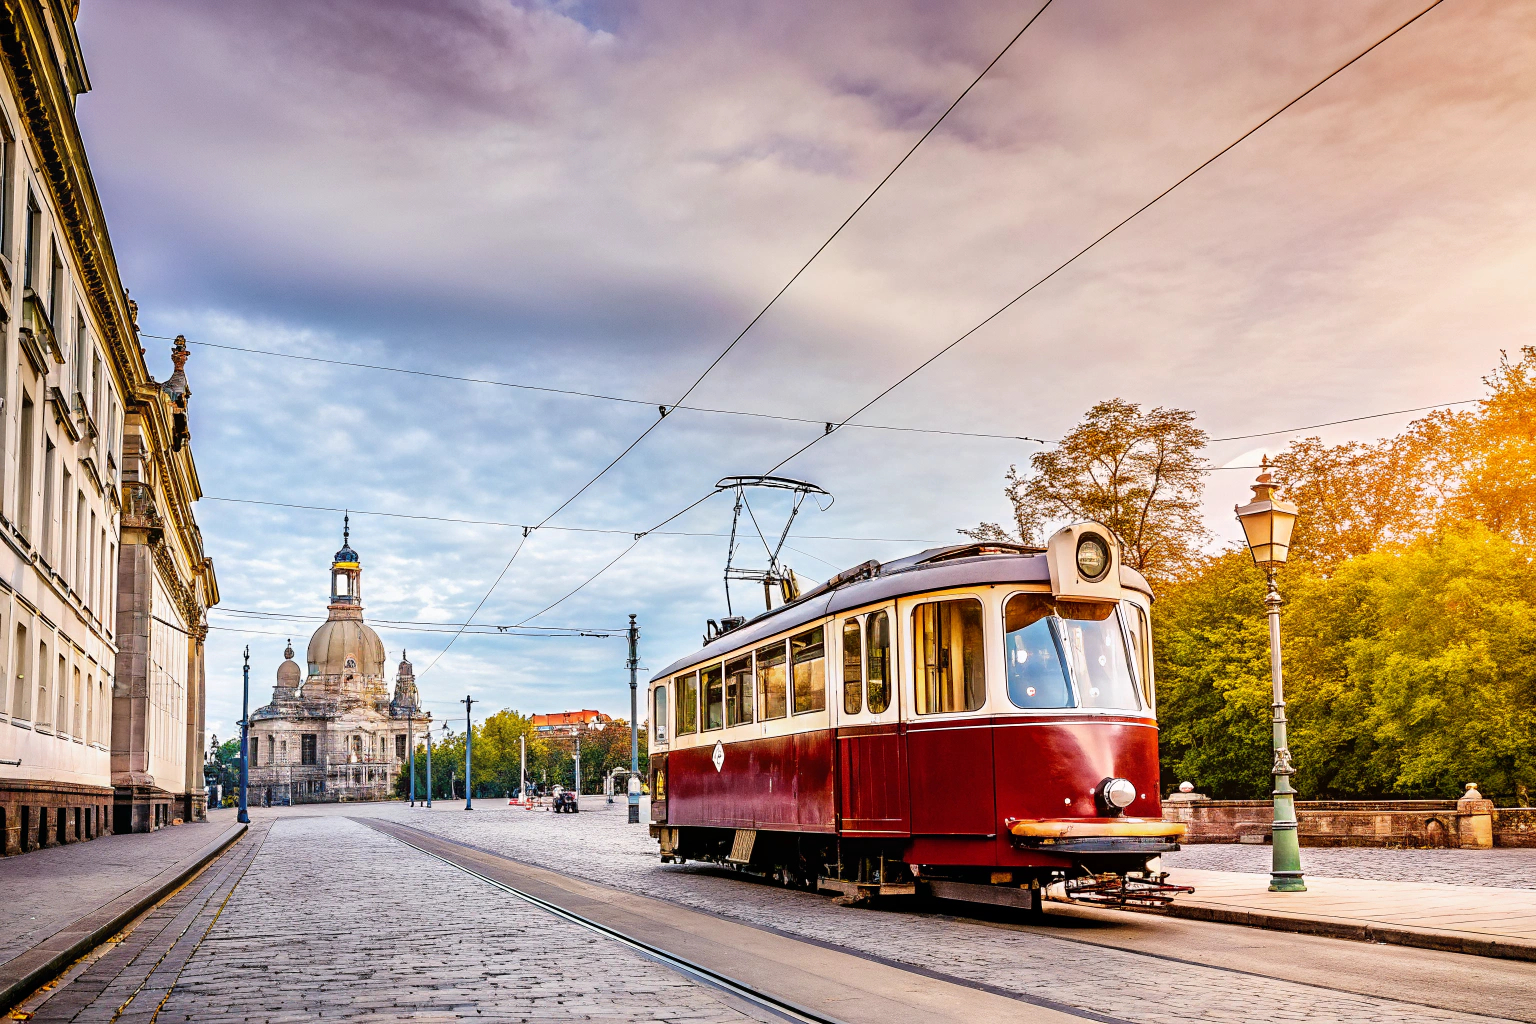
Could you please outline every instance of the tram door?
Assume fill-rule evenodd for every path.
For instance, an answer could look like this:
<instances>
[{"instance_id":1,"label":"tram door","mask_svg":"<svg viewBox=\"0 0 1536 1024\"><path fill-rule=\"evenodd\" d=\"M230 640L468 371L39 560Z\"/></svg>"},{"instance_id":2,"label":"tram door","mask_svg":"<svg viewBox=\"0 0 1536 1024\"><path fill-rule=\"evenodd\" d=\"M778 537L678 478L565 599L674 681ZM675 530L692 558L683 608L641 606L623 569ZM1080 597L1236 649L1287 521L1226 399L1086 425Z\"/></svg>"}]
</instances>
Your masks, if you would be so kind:
<instances>
[{"instance_id":1,"label":"tram door","mask_svg":"<svg viewBox=\"0 0 1536 1024\"><path fill-rule=\"evenodd\" d=\"M835 664L841 668L833 698L837 713L839 801L843 834L906 836L909 831L909 805L905 731L900 720L900 703L896 669L895 607L889 607L838 618L831 632L838 638Z\"/></svg>"}]
</instances>

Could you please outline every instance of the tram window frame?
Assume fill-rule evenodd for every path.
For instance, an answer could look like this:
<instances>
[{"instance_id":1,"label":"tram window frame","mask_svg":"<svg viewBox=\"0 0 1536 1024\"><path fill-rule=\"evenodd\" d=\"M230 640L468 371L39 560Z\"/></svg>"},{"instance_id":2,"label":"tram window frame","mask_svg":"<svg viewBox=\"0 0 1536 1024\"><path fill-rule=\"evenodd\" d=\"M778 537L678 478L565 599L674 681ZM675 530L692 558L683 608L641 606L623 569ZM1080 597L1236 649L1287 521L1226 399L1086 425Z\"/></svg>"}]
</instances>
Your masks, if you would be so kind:
<instances>
[{"instance_id":1,"label":"tram window frame","mask_svg":"<svg viewBox=\"0 0 1536 1024\"><path fill-rule=\"evenodd\" d=\"M1146 710L1155 712L1156 700L1152 653L1152 637L1149 617L1145 608L1133 601L1123 601L1122 605L1134 608L1134 616L1121 615L1122 622L1129 636L1131 657L1137 680L1140 684L1140 694Z\"/></svg>"},{"instance_id":2,"label":"tram window frame","mask_svg":"<svg viewBox=\"0 0 1536 1024\"><path fill-rule=\"evenodd\" d=\"M1003 603L1004 684L1010 701L1017 708L1030 711L1070 709L1077 706L1076 688L1056 622L1056 604L1051 594L1046 592L1020 592L1008 596ZM1037 625L1044 629L1043 639L1038 633L1029 639L1037 641L1044 639L1049 645L1049 654L1055 658L1055 675L1051 676L1049 664L1040 669L1031 664L1024 634ZM1059 681L1060 690L1056 693L1042 692Z\"/></svg>"},{"instance_id":3,"label":"tram window frame","mask_svg":"<svg viewBox=\"0 0 1536 1024\"><path fill-rule=\"evenodd\" d=\"M752 724L754 720L755 689L752 652L748 652L725 664L725 708L726 728Z\"/></svg>"},{"instance_id":4,"label":"tram window frame","mask_svg":"<svg viewBox=\"0 0 1536 1024\"><path fill-rule=\"evenodd\" d=\"M701 732L717 731L725 727L724 671L722 663L717 662L701 669L699 675L699 680Z\"/></svg>"},{"instance_id":5,"label":"tram window frame","mask_svg":"<svg viewBox=\"0 0 1536 1024\"><path fill-rule=\"evenodd\" d=\"M654 688L652 720L654 724L654 741L659 744L667 743L668 733L668 717L669 713L667 692L669 687L664 683Z\"/></svg>"},{"instance_id":6,"label":"tram window frame","mask_svg":"<svg viewBox=\"0 0 1536 1024\"><path fill-rule=\"evenodd\" d=\"M697 671L674 678L677 691L675 729L676 735L680 737L698 734L698 674Z\"/></svg>"},{"instance_id":7,"label":"tram window frame","mask_svg":"<svg viewBox=\"0 0 1536 1024\"><path fill-rule=\"evenodd\" d=\"M864 618L865 641L864 645L865 667L865 701L867 710L872 714L884 714L891 705L893 689L892 652L890 617L884 609L868 613ZM874 682L876 660L874 654L876 647L873 635L876 620L883 624L883 655L879 660L881 669L880 706L876 707L876 690Z\"/></svg>"},{"instance_id":8,"label":"tram window frame","mask_svg":"<svg viewBox=\"0 0 1536 1024\"><path fill-rule=\"evenodd\" d=\"M753 652L754 668L754 677L759 705L759 721L764 722L785 719L789 714L788 682L789 666L786 640L760 647Z\"/></svg>"},{"instance_id":9,"label":"tram window frame","mask_svg":"<svg viewBox=\"0 0 1536 1024\"><path fill-rule=\"evenodd\" d=\"M826 649L824 624L789 637L791 675L793 680L793 714L798 715L825 712L827 705ZM796 643L801 645L797 651Z\"/></svg>"},{"instance_id":10,"label":"tram window frame","mask_svg":"<svg viewBox=\"0 0 1536 1024\"><path fill-rule=\"evenodd\" d=\"M1144 710L1137 681L1132 669L1132 656L1119 603L1059 602L1058 627L1062 632L1061 639L1063 655L1071 669L1080 709L1125 713L1138 713ZM1124 671L1129 701L1116 702L1114 695L1101 693L1103 680L1095 680L1086 645L1077 643L1078 639L1087 640L1089 632L1099 632L1086 626L1074 626L1073 623L1102 623L1115 619L1113 627L1102 631L1106 654L1112 659L1117 653ZM1114 666L1101 662L1111 684L1116 683Z\"/></svg>"},{"instance_id":11,"label":"tram window frame","mask_svg":"<svg viewBox=\"0 0 1536 1024\"><path fill-rule=\"evenodd\" d=\"M914 650L914 712L920 715L971 713L985 708L987 698L984 605L977 597L967 595L919 603L913 607L911 615ZM945 641L942 605L965 617L959 621L959 648ZM953 670L954 652L960 652L961 674L957 685ZM934 636L932 666L927 638Z\"/></svg>"},{"instance_id":12,"label":"tram window frame","mask_svg":"<svg viewBox=\"0 0 1536 1024\"><path fill-rule=\"evenodd\" d=\"M843 619L842 630L842 667L843 713L847 715L858 715L863 711L864 699L863 633L861 620L857 617Z\"/></svg>"}]
</instances>

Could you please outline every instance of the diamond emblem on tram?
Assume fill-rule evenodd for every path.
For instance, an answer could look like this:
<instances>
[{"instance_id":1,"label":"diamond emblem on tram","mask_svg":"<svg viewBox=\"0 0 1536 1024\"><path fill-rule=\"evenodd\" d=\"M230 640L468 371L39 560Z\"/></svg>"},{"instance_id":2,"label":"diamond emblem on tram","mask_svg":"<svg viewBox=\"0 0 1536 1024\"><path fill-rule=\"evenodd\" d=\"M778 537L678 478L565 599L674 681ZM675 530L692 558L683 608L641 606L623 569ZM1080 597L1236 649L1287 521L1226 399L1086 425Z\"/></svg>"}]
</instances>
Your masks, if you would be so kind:
<instances>
[{"instance_id":1,"label":"diamond emblem on tram","mask_svg":"<svg viewBox=\"0 0 1536 1024\"><path fill-rule=\"evenodd\" d=\"M712 755L712 761L717 772L722 770L725 757L723 745L719 740L714 747Z\"/></svg>"}]
</instances>

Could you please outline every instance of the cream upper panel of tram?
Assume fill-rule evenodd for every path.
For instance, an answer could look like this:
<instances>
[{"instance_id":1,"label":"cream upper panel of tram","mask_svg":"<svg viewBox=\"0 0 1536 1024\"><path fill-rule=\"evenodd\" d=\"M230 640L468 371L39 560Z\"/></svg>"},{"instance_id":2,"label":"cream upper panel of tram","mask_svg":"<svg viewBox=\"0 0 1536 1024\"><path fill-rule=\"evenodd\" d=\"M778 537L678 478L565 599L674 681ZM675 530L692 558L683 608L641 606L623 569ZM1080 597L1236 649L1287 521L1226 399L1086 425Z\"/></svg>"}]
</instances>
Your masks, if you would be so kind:
<instances>
[{"instance_id":1,"label":"cream upper panel of tram","mask_svg":"<svg viewBox=\"0 0 1536 1024\"><path fill-rule=\"evenodd\" d=\"M658 748L679 749L824 730L833 724L831 654L827 638L832 620L803 622L774 636L749 644L653 685L651 692L652 742ZM730 681L725 669L747 661L748 705L751 709L751 721L732 721ZM654 725L662 720L656 702L657 691L665 691L668 708L667 735L662 739ZM693 700L692 730L680 730L679 702L685 704ZM712 689L717 671L722 700L718 719L711 719ZM774 664L774 653L782 651L782 662ZM690 696L690 688L697 686L696 697ZM820 633L820 644L814 643L814 635ZM820 700L805 699L814 693ZM782 707L775 699L782 693ZM780 679L771 683L776 670ZM797 669L802 676L797 687Z\"/></svg>"},{"instance_id":2,"label":"cream upper panel of tram","mask_svg":"<svg viewBox=\"0 0 1536 1024\"><path fill-rule=\"evenodd\" d=\"M1048 586L988 584L911 595L898 601L845 610L832 617L801 625L656 684L651 691L652 741L657 748L684 748L846 726L906 721L930 722L981 717L1081 715L1155 717L1148 596L1130 590L1103 620L1063 619L1044 624L1037 641L1046 646L1046 671L1058 678L1063 692L1057 700L1046 695L1032 707L1029 679L1010 678L1009 659L1028 653L1017 641L1011 645L1006 621L1011 600L1051 600ZM795 655L789 641L820 631L820 666L813 672L821 706L810 710L795 710ZM949 677L937 682L918 678L926 660L918 642L920 635L928 645L950 648ZM743 663L752 721L731 721L731 669ZM933 644L935 630L975 630L981 650L965 651L964 637L958 644L960 665L954 664L956 644ZM781 671L785 706L781 715L765 718L765 685L776 668ZM847 671L853 667L847 644L855 634L860 645L858 711L851 711ZM883 673L873 669L872 619L882 616L886 639ZM693 702L694 731L678 733L679 700ZM1094 671L1104 672L1119 689L1102 694L1092 692ZM870 698L876 676L890 689L877 712ZM711 727L712 692L721 694L720 725ZM759 656L771 650L783 665L759 664ZM1096 624L1085 647L1082 626L1073 622ZM665 692L665 710L656 703L657 690ZM659 722L666 722L666 736L654 732ZM846 633L849 622L858 624L857 634ZM688 697L684 690L697 686L696 696ZM1091 648L1094 642L1111 645L1108 649Z\"/></svg>"},{"instance_id":3,"label":"cream upper panel of tram","mask_svg":"<svg viewBox=\"0 0 1536 1024\"><path fill-rule=\"evenodd\" d=\"M1071 699L1056 701L1054 706L1022 707L1010 698L1007 658L1011 650L1005 625L1007 603L1015 597L1051 600L1050 587L1001 584L987 584L915 594L897 601L897 675L901 688L901 721L934 722L986 717L1097 716L1153 718L1155 705L1149 670L1145 686L1138 663L1144 659L1150 667L1150 636L1143 632L1135 642L1121 623L1131 616L1141 616L1128 625L1140 630L1140 622L1150 623L1148 598L1130 590L1089 639L1120 646L1103 652L1071 646L1072 636L1046 635L1045 640L1064 661L1063 687ZM982 649L978 652L955 651L955 644L949 644L950 670L948 679L924 679L923 652L917 641L921 634L932 649L934 629L947 630L976 628ZM1129 679L1117 679L1119 700L1101 691L1101 701L1089 695L1088 664L1107 674L1125 671ZM969 608L955 608L951 602L969 602ZM955 653L961 654L961 665L954 665Z\"/></svg>"}]
</instances>

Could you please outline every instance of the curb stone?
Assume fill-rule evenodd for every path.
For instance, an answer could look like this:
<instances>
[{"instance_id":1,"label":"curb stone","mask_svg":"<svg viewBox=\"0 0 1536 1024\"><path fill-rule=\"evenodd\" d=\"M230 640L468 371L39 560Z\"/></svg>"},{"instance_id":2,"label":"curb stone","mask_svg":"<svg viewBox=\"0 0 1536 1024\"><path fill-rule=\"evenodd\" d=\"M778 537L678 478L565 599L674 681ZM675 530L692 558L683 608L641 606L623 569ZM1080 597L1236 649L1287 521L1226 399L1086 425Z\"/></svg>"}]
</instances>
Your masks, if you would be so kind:
<instances>
[{"instance_id":1,"label":"curb stone","mask_svg":"<svg viewBox=\"0 0 1536 1024\"><path fill-rule=\"evenodd\" d=\"M72 964L173 892L248 831L248 825L236 823L186 861L177 864L85 915L0 965L0 1013L4 1013L67 969Z\"/></svg>"}]
</instances>

